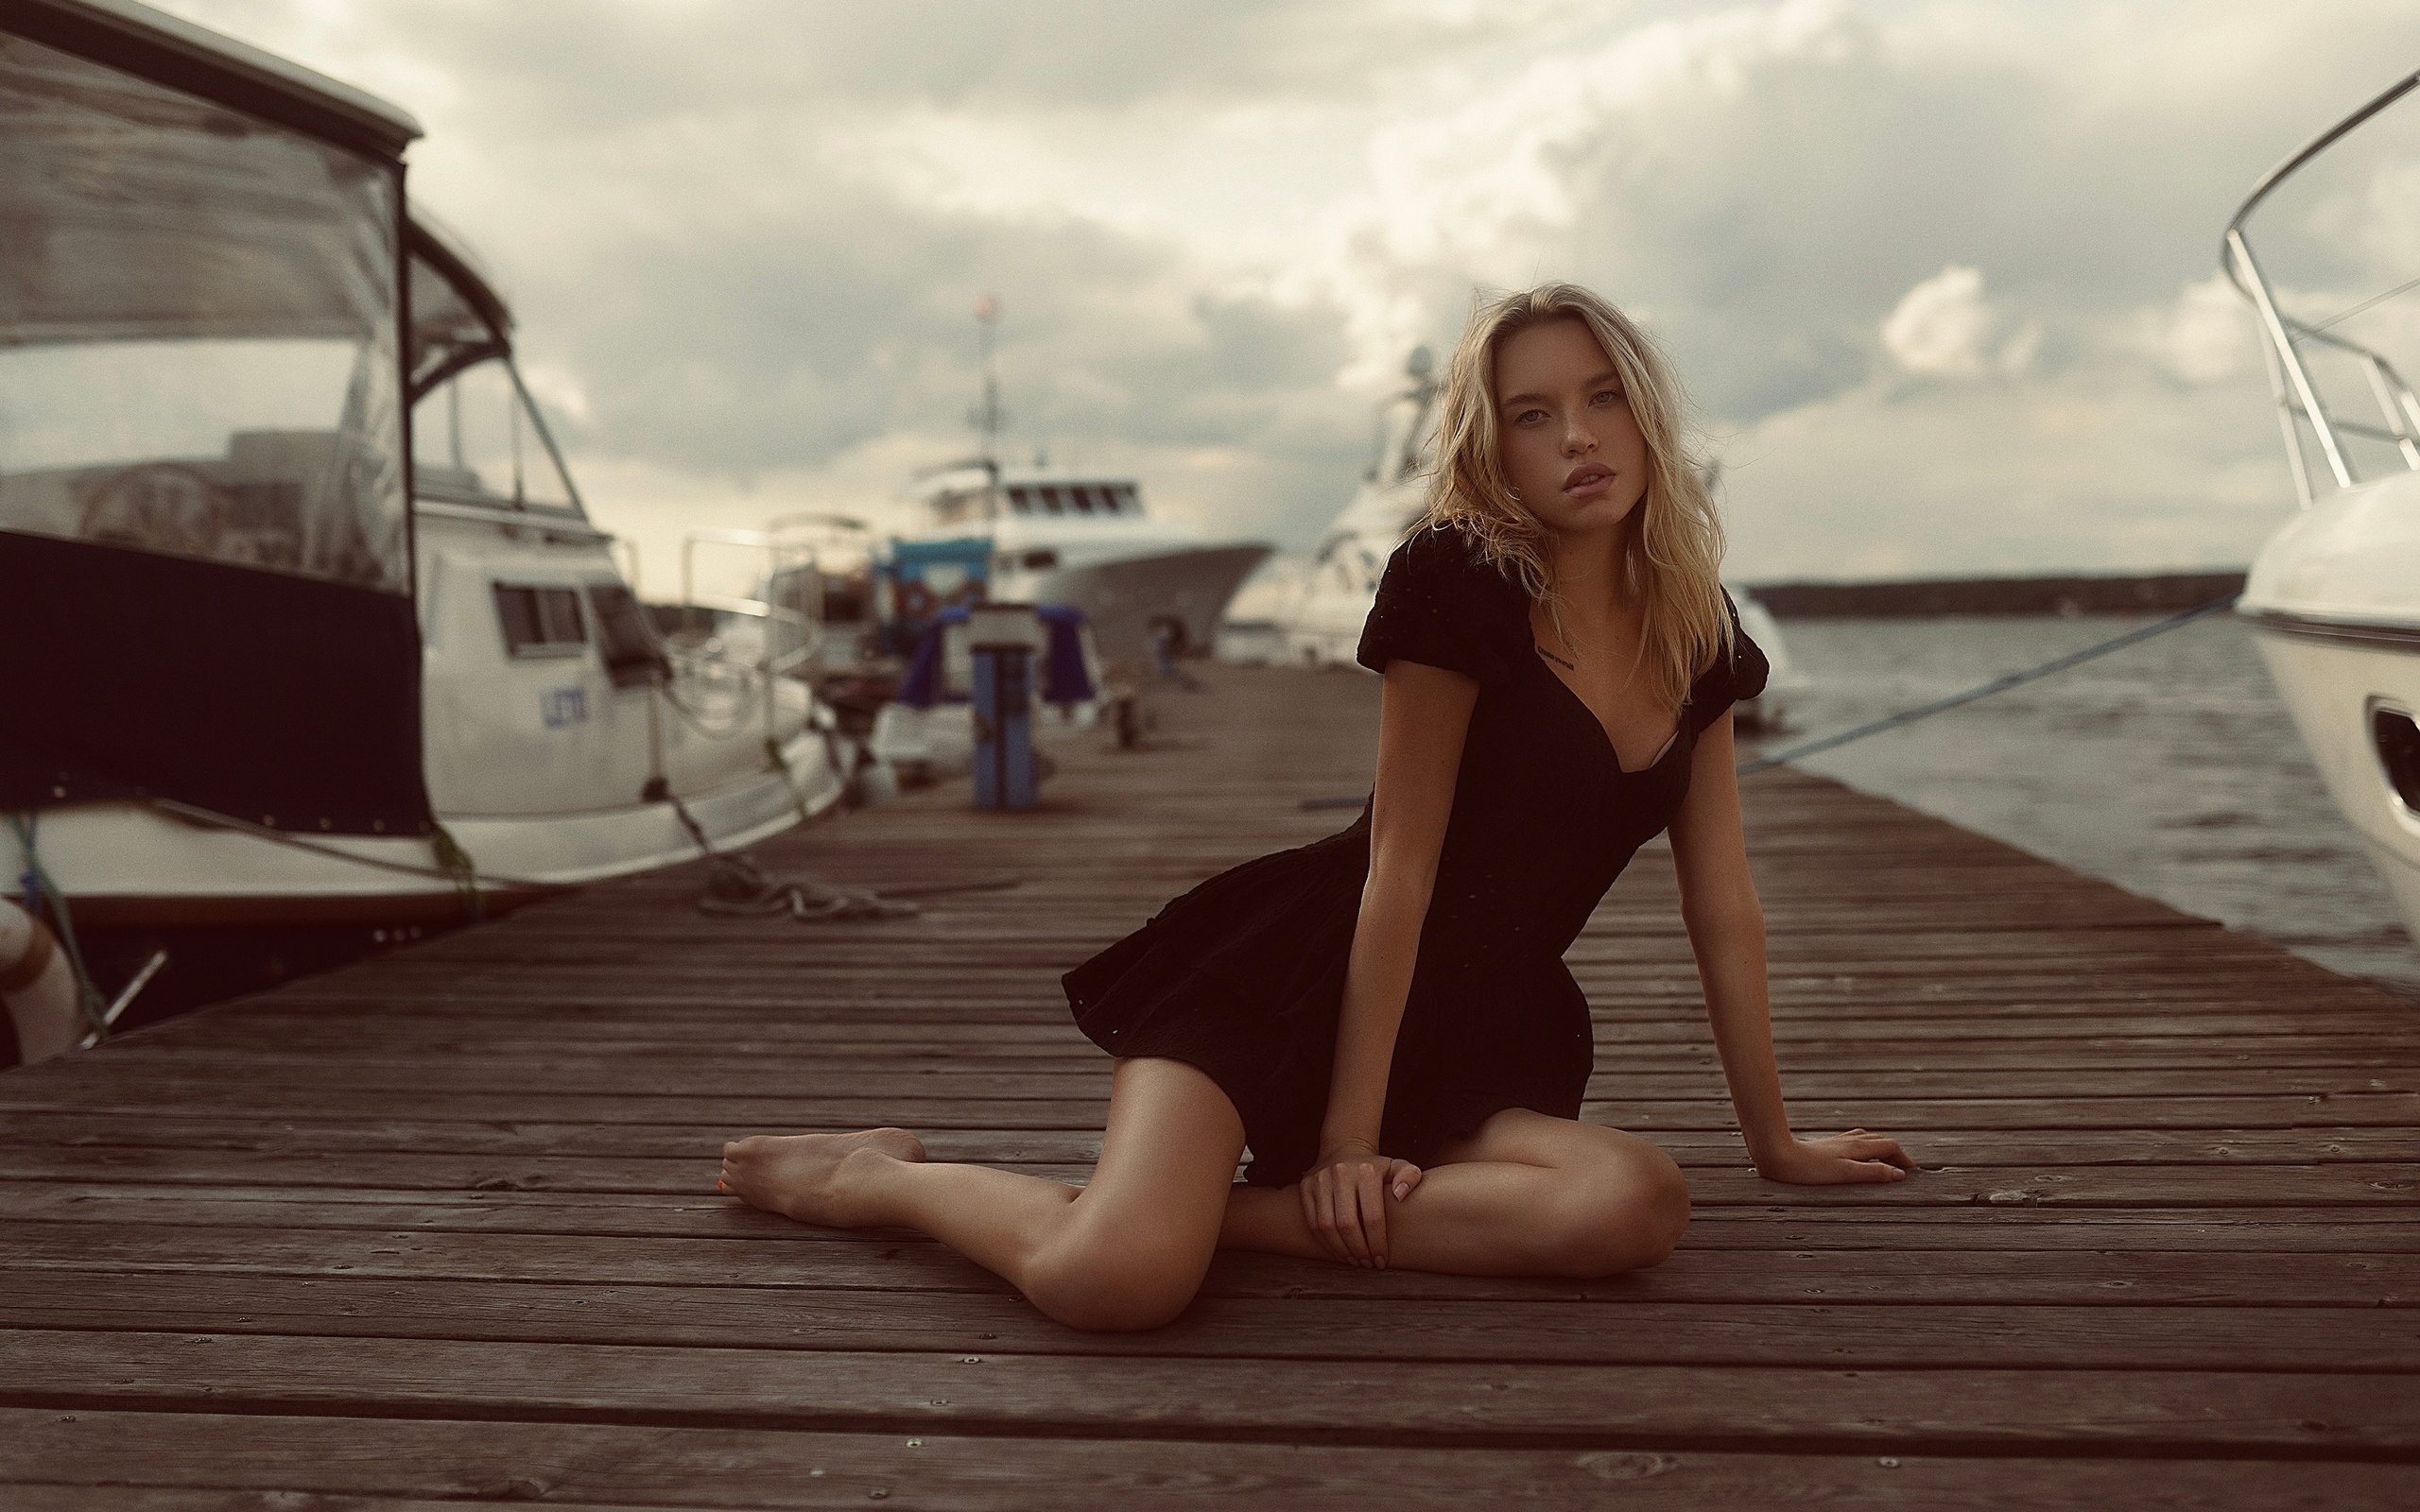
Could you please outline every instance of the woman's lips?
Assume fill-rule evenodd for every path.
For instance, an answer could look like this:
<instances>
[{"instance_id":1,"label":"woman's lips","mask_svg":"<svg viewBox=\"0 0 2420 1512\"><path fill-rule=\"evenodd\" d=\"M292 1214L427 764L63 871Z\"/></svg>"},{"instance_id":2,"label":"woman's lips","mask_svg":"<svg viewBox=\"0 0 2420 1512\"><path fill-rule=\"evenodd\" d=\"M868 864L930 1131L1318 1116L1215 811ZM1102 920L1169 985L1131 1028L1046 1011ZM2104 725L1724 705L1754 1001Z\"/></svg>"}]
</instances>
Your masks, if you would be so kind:
<instances>
[{"instance_id":1,"label":"woman's lips","mask_svg":"<svg viewBox=\"0 0 2420 1512\"><path fill-rule=\"evenodd\" d=\"M1615 475L1611 470L1593 463L1574 470L1567 477L1562 491L1572 497L1585 497L1602 491Z\"/></svg>"}]
</instances>

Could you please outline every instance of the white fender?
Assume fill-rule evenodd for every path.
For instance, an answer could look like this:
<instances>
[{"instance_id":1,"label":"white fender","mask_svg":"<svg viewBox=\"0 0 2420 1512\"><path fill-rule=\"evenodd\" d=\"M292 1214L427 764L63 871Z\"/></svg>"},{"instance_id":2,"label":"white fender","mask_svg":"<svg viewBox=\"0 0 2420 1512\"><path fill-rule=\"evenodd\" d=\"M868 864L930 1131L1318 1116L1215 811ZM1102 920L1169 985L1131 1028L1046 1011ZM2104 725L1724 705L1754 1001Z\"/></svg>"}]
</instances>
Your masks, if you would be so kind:
<instances>
[{"instance_id":1,"label":"white fender","mask_svg":"<svg viewBox=\"0 0 2420 1512\"><path fill-rule=\"evenodd\" d=\"M0 996L13 1021L23 1063L30 1064L66 1053L78 1043L81 1027L76 982L71 963L47 927L11 902L0 898Z\"/></svg>"}]
</instances>

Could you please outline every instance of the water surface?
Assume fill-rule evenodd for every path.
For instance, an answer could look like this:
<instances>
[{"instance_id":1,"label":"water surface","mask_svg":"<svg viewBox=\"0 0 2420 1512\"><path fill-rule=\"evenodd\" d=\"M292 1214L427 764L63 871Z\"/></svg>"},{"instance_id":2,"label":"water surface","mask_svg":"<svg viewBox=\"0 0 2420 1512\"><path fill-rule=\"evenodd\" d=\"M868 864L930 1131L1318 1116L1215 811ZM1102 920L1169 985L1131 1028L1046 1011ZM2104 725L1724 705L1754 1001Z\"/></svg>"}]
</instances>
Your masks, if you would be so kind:
<instances>
[{"instance_id":1,"label":"water surface","mask_svg":"<svg viewBox=\"0 0 2420 1512\"><path fill-rule=\"evenodd\" d=\"M2242 623L2218 614L2085 665L1803 762L1804 767L2003 840L2187 911L2267 936L2321 964L2420 996L2420 954L2350 827L2332 807ZM1812 684L1794 699L1782 743L1820 735L1938 697L2116 635L2142 621L2117 616L1785 621L1789 651Z\"/></svg>"}]
</instances>

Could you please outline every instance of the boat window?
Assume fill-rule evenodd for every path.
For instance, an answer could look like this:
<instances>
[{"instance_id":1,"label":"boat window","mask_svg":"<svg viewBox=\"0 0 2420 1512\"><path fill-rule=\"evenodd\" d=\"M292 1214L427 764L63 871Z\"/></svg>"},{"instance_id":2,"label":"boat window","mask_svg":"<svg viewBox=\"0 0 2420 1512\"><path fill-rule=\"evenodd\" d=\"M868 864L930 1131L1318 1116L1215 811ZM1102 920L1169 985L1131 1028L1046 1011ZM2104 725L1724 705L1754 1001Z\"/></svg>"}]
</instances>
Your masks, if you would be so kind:
<instances>
[{"instance_id":1,"label":"boat window","mask_svg":"<svg viewBox=\"0 0 2420 1512\"><path fill-rule=\"evenodd\" d=\"M2420 727L2410 713L2380 706L2373 710L2373 736L2379 759L2390 783L2406 810L2420 815Z\"/></svg>"},{"instance_id":2,"label":"boat window","mask_svg":"<svg viewBox=\"0 0 2420 1512\"><path fill-rule=\"evenodd\" d=\"M1064 512L1064 505L1059 489L1054 486L1046 486L1038 490L1045 513L1058 515Z\"/></svg>"},{"instance_id":3,"label":"boat window","mask_svg":"<svg viewBox=\"0 0 2420 1512\"><path fill-rule=\"evenodd\" d=\"M1068 491L1075 512L1088 514L1094 512L1095 503L1094 490L1086 487L1078 486L1069 488Z\"/></svg>"},{"instance_id":4,"label":"boat window","mask_svg":"<svg viewBox=\"0 0 2420 1512\"><path fill-rule=\"evenodd\" d=\"M1101 486L1094 490L1098 511L1105 514L1115 514L1119 512L1117 493L1115 488L1109 486Z\"/></svg>"},{"instance_id":5,"label":"boat window","mask_svg":"<svg viewBox=\"0 0 2420 1512\"><path fill-rule=\"evenodd\" d=\"M1029 490L1024 488L1011 488L1008 492L1012 513L1027 514L1032 513L1032 500Z\"/></svg>"},{"instance_id":6,"label":"boat window","mask_svg":"<svg viewBox=\"0 0 2420 1512\"><path fill-rule=\"evenodd\" d=\"M587 639L578 591L567 587L498 583L493 588L501 629L509 653L516 658L579 655Z\"/></svg>"},{"instance_id":7,"label":"boat window","mask_svg":"<svg viewBox=\"0 0 2420 1512\"><path fill-rule=\"evenodd\" d=\"M316 576L399 593L409 586L396 303L398 181L393 169L314 139L18 37L0 38L0 93L8 121L0 175L6 249L0 269L0 527Z\"/></svg>"},{"instance_id":8,"label":"boat window","mask_svg":"<svg viewBox=\"0 0 2420 1512\"><path fill-rule=\"evenodd\" d=\"M587 593L596 627L600 653L608 673L617 687L638 686L669 675L669 662L649 618L631 590L622 583L590 583Z\"/></svg>"},{"instance_id":9,"label":"boat window","mask_svg":"<svg viewBox=\"0 0 2420 1512\"><path fill-rule=\"evenodd\" d=\"M1059 560L1058 553L1050 548L1025 552L1021 562L1027 570L1047 570L1057 567Z\"/></svg>"},{"instance_id":10,"label":"boat window","mask_svg":"<svg viewBox=\"0 0 2420 1512\"><path fill-rule=\"evenodd\" d=\"M414 484L419 496L432 500L509 508L577 510L576 498L506 357L498 356L475 363L430 389L413 407Z\"/></svg>"},{"instance_id":11,"label":"boat window","mask_svg":"<svg viewBox=\"0 0 2420 1512\"><path fill-rule=\"evenodd\" d=\"M1127 513L1140 513L1141 509L1135 490L1132 485L1117 485L1109 490L1115 501L1115 512Z\"/></svg>"}]
</instances>

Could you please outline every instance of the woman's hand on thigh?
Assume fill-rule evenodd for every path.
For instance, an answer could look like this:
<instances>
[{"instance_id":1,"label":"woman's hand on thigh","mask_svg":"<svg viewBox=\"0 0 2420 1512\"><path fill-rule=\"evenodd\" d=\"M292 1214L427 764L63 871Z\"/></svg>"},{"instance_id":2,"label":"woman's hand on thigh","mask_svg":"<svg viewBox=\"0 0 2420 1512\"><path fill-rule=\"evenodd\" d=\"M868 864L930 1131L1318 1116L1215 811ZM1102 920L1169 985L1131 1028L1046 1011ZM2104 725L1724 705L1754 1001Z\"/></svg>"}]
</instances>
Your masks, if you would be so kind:
<instances>
[{"instance_id":1,"label":"woman's hand on thigh","mask_svg":"<svg viewBox=\"0 0 2420 1512\"><path fill-rule=\"evenodd\" d=\"M1421 1181L1422 1169L1405 1160L1387 1157L1355 1141L1322 1153L1296 1186L1305 1222L1316 1240L1333 1260L1365 1268L1384 1268L1388 1253L1388 1221L1391 1205L1403 1201Z\"/></svg>"}]
</instances>

